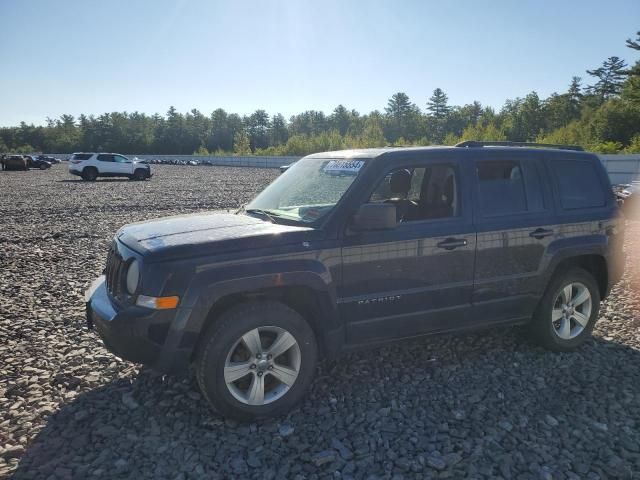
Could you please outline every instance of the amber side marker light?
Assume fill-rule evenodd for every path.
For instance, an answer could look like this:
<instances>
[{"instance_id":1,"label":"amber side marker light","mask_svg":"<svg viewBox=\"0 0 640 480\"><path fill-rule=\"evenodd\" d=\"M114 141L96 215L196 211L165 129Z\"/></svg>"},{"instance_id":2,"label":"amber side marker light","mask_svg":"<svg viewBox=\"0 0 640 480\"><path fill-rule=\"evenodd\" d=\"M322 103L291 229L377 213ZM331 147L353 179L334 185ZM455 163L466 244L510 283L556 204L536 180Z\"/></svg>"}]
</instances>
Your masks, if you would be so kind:
<instances>
[{"instance_id":1,"label":"amber side marker light","mask_svg":"<svg viewBox=\"0 0 640 480\"><path fill-rule=\"evenodd\" d=\"M136 305L144 307L154 309L171 309L176 308L179 302L179 296L157 297L152 297L143 295L139 295L136 301Z\"/></svg>"}]
</instances>

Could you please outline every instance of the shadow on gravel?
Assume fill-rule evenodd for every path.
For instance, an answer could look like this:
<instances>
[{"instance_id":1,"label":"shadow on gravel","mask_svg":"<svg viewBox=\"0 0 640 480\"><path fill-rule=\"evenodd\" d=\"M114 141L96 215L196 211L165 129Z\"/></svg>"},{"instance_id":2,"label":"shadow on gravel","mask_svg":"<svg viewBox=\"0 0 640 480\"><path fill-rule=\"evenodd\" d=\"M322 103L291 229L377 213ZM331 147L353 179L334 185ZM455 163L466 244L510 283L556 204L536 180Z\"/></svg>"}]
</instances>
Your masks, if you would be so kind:
<instances>
[{"instance_id":1,"label":"shadow on gravel","mask_svg":"<svg viewBox=\"0 0 640 480\"><path fill-rule=\"evenodd\" d=\"M89 185L97 183L110 183L131 182L131 180L127 178L102 178L92 181L87 181L80 179L65 179L56 181L59 183L73 183L84 184Z\"/></svg>"},{"instance_id":2,"label":"shadow on gravel","mask_svg":"<svg viewBox=\"0 0 640 480\"><path fill-rule=\"evenodd\" d=\"M336 362L322 365L312 390L302 406L284 418L248 424L227 421L210 411L191 378L163 376L144 368L133 378L117 380L82 394L53 414L24 452L14 478L142 478L291 478L297 475L331 475L337 470L350 475L359 472L382 475L396 471L429 476L445 470L453 477L497 474L507 478L537 468L549 473L573 471L583 476L592 470L601 476L624 477L640 457L634 417L638 414L640 351L598 337L573 354L553 354L531 346L510 330L494 333L439 337L351 354ZM567 453L566 445L573 445L574 451Z\"/></svg>"}]
</instances>

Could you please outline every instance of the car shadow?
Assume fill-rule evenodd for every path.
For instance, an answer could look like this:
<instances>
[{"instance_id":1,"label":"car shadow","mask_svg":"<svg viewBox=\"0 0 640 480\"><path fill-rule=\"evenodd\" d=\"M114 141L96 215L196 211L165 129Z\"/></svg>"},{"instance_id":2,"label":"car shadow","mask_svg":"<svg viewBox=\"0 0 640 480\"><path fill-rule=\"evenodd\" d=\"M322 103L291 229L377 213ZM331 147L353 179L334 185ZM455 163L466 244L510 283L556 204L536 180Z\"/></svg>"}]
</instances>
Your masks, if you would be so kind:
<instances>
[{"instance_id":1,"label":"car shadow","mask_svg":"<svg viewBox=\"0 0 640 480\"><path fill-rule=\"evenodd\" d=\"M521 334L510 331L449 336L411 341L347 355L340 360L322 364L310 392L300 406L285 417L246 424L224 419L208 407L191 376L164 376L143 367L133 378L122 378L82 393L49 416L45 426L28 445L19 462L14 478L48 478L53 472L56 478L131 478L151 475L155 478L172 478L185 474L200 478L249 477L245 461L252 452L269 451L269 462L310 462L299 458L302 447L315 451L331 449L331 445L304 444L313 436L346 438L345 442L368 431L383 431L390 439L402 437L404 428L411 428L412 408L436 409L422 417L424 431L448 436L449 427L442 433L442 424L459 425L469 433L464 442L484 443L483 434L473 436L471 431L495 428L496 416L509 419L513 428L538 429L552 415L564 429L567 416L601 421L597 414L603 403L588 403L604 392L631 392L631 400L640 393L640 388L629 371L640 365L640 352L628 346L597 338L572 354L554 354L522 342ZM617 432L610 427L600 427L598 434L611 436L611 449L616 452ZM286 439L281 429L282 424L303 435ZM442 388L457 392L453 399L443 403ZM462 445L461 437L452 435L446 441L446 445ZM404 410L400 416L381 413L387 407ZM463 470L474 459L465 457L456 467ZM522 391L516 395L508 392L515 382ZM420 402L405 402L418 391ZM465 383L478 376L483 378L472 385ZM343 421L350 415L358 420ZM530 426L521 423L527 417Z\"/></svg>"},{"instance_id":2,"label":"car shadow","mask_svg":"<svg viewBox=\"0 0 640 480\"><path fill-rule=\"evenodd\" d=\"M125 178L100 178L94 181L86 181L79 178L77 179L70 179L58 180L58 183L74 183L89 184L87 185L98 183L126 182L132 182L132 180Z\"/></svg>"}]
</instances>

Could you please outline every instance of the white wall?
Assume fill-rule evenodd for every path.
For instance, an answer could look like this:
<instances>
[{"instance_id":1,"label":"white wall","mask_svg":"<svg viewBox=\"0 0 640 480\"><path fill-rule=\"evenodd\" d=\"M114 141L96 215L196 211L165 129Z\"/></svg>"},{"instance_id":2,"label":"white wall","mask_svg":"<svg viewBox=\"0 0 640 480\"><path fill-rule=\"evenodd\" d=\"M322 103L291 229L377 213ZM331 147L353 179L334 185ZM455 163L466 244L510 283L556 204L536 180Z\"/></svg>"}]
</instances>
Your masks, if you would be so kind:
<instances>
[{"instance_id":1,"label":"white wall","mask_svg":"<svg viewBox=\"0 0 640 480\"><path fill-rule=\"evenodd\" d=\"M621 184L630 183L634 180L640 180L640 154L622 155L617 155L598 155L605 166L609 175L612 184Z\"/></svg>"}]
</instances>

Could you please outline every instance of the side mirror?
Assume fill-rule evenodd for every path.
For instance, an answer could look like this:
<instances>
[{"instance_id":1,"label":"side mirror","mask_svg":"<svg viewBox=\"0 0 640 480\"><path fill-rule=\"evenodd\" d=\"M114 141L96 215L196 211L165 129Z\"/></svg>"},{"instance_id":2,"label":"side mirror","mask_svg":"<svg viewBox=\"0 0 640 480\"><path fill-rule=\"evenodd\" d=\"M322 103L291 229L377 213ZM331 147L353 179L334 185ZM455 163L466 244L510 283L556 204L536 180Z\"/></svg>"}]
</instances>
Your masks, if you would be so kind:
<instances>
[{"instance_id":1,"label":"side mirror","mask_svg":"<svg viewBox=\"0 0 640 480\"><path fill-rule=\"evenodd\" d=\"M354 216L352 225L355 230L386 230L393 229L397 226L396 213L396 205L389 203L366 203L360 207Z\"/></svg>"}]
</instances>

